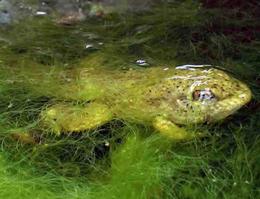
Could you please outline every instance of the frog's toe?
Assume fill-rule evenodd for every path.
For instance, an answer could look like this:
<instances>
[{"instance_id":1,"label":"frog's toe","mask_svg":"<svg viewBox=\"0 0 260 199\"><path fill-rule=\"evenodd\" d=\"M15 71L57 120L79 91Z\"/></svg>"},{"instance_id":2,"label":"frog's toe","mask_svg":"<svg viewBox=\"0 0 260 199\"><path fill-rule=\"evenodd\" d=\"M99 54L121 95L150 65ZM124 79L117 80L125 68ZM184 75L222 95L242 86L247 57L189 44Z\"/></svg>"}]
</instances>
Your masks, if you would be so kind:
<instances>
[{"instance_id":1,"label":"frog's toe","mask_svg":"<svg viewBox=\"0 0 260 199\"><path fill-rule=\"evenodd\" d=\"M32 144L34 145L38 143L36 139L33 135L32 133L24 131L16 130L12 131L10 134L12 139L19 142L23 144Z\"/></svg>"}]
</instances>

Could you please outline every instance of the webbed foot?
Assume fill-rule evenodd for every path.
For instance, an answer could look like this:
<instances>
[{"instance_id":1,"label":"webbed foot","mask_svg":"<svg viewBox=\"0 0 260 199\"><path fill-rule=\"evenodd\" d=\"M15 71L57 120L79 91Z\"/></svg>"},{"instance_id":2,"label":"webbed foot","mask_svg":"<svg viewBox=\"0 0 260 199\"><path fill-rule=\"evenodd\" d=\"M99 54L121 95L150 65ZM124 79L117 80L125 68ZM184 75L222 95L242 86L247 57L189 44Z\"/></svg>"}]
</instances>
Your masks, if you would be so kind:
<instances>
[{"instance_id":1,"label":"webbed foot","mask_svg":"<svg viewBox=\"0 0 260 199\"><path fill-rule=\"evenodd\" d=\"M58 135L62 132L66 132L68 133L73 132L77 132L94 129L109 121L113 119L113 115L107 106L103 104L91 103L86 106L66 104L58 104L50 107L41 113L43 124L53 132Z\"/></svg>"},{"instance_id":2,"label":"webbed foot","mask_svg":"<svg viewBox=\"0 0 260 199\"><path fill-rule=\"evenodd\" d=\"M198 133L190 132L186 131L185 129L178 126L169 120L162 116L159 116L154 119L153 124L154 128L160 132L163 135L173 140L178 141L182 141L189 140L193 139L197 137L202 137L203 135L202 133Z\"/></svg>"},{"instance_id":3,"label":"webbed foot","mask_svg":"<svg viewBox=\"0 0 260 199\"><path fill-rule=\"evenodd\" d=\"M25 132L15 131L10 134L12 139L18 141L23 144L29 144L34 145L38 142L37 141L32 134L29 133L31 132Z\"/></svg>"}]
</instances>

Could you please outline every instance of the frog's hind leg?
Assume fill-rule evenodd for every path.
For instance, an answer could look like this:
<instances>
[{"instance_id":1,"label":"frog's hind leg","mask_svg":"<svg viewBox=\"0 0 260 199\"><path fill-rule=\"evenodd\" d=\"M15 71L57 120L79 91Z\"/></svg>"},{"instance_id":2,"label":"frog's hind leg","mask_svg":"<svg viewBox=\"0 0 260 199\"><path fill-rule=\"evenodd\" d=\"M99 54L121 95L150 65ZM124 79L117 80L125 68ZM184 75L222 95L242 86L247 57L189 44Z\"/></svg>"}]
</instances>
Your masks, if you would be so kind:
<instances>
[{"instance_id":1,"label":"frog's hind leg","mask_svg":"<svg viewBox=\"0 0 260 199\"><path fill-rule=\"evenodd\" d=\"M81 105L63 104L57 104L53 106L49 107L41 113L43 123L49 130L58 135L62 132L66 133L75 132L80 132L88 130L94 129L104 124L113 119L113 115L110 109L106 105L93 102L83 106Z\"/></svg>"},{"instance_id":2,"label":"frog's hind leg","mask_svg":"<svg viewBox=\"0 0 260 199\"><path fill-rule=\"evenodd\" d=\"M162 116L158 116L153 120L153 124L154 128L160 132L163 135L175 141L182 141L189 140L193 139L197 137L202 137L203 135L202 133L198 133L190 132L186 131L185 129L178 126L166 118Z\"/></svg>"}]
</instances>

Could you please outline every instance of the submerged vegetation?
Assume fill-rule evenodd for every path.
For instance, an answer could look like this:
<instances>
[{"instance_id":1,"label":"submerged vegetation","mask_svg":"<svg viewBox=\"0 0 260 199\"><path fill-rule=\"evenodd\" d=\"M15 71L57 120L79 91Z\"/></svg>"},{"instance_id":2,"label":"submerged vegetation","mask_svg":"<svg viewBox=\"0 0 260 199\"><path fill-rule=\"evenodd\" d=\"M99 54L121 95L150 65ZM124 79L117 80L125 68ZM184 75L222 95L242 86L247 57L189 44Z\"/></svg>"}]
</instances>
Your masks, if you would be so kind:
<instances>
[{"instance_id":1,"label":"submerged vegetation","mask_svg":"<svg viewBox=\"0 0 260 199\"><path fill-rule=\"evenodd\" d=\"M259 100L260 96L259 81L259 58L260 46L258 26L260 21L246 10L241 17L237 17L238 9L207 9L197 2L188 0L163 3L143 12L120 14L112 13L99 18L90 18L71 26L56 25L52 17L30 17L7 27L1 27L0 38L0 136L1 143L0 158L0 198L37 198L41 199L50 198L90 198L107 199L114 198L139 199L197 198L254 199L259 195L260 173L259 163L260 146L259 133L260 125ZM65 81L70 81L70 77L65 75L68 70L80 68L85 61L91 67L116 71L122 71L160 65L171 67L181 64L199 64L203 63L220 65L225 70L247 83L253 92L253 101L236 114L217 124L187 127L193 131L197 130L205 132L208 136L200 139L178 143L172 142L162 137L146 124L114 120L92 131L56 136L41 126L39 119L40 112L54 103L66 101L81 104L86 102L65 99L62 86ZM149 65L141 66L135 63L140 59L145 59ZM248 28L253 33L249 38L246 32L233 30L243 30ZM90 99L100 93L94 92L87 95ZM226 33L231 29L233 33Z\"/></svg>"}]
</instances>

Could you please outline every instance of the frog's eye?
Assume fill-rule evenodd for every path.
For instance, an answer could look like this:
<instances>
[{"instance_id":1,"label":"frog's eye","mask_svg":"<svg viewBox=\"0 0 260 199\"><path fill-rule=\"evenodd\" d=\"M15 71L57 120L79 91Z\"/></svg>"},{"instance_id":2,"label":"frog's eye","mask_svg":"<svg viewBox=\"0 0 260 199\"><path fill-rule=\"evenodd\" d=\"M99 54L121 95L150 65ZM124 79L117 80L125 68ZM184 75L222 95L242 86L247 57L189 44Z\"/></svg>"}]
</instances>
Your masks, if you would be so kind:
<instances>
[{"instance_id":1,"label":"frog's eye","mask_svg":"<svg viewBox=\"0 0 260 199\"><path fill-rule=\"evenodd\" d=\"M193 93L193 100L202 101L206 100L210 100L215 99L215 95L208 89L204 89L206 90L195 90Z\"/></svg>"}]
</instances>

